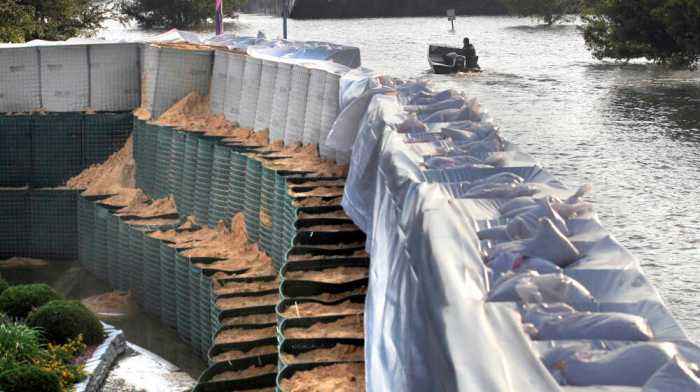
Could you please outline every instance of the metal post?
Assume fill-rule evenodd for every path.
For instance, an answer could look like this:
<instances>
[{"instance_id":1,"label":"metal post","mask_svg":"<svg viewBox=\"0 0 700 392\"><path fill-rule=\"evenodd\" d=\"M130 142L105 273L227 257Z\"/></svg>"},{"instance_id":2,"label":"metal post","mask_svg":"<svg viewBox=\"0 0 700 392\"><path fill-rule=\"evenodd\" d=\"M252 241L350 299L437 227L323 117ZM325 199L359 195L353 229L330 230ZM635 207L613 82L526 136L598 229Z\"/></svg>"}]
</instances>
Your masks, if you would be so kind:
<instances>
[{"instance_id":1,"label":"metal post","mask_svg":"<svg viewBox=\"0 0 700 392\"><path fill-rule=\"evenodd\" d=\"M283 38L286 39L288 38L288 34L287 23L289 8L289 0L284 0L283 3Z\"/></svg>"}]
</instances>

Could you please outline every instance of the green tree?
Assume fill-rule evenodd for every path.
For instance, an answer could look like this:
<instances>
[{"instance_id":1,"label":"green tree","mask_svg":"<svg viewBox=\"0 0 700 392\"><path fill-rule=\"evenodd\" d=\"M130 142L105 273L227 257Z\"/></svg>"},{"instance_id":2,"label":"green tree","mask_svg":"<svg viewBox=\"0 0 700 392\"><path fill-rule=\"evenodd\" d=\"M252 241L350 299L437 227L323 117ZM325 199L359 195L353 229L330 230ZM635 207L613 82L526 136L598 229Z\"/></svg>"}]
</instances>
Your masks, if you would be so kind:
<instances>
[{"instance_id":1,"label":"green tree","mask_svg":"<svg viewBox=\"0 0 700 392\"><path fill-rule=\"evenodd\" d=\"M214 18L214 0L122 0L120 7L121 11L126 17L134 19L141 26L147 28L186 28L197 27L205 24ZM223 0L223 11L224 17L232 17L237 9L245 0Z\"/></svg>"},{"instance_id":2,"label":"green tree","mask_svg":"<svg viewBox=\"0 0 700 392\"><path fill-rule=\"evenodd\" d=\"M573 14L579 12L579 0L504 0L504 3L511 14L526 17L535 17L544 21L547 25L551 25L566 18L567 15Z\"/></svg>"},{"instance_id":3,"label":"green tree","mask_svg":"<svg viewBox=\"0 0 700 392\"><path fill-rule=\"evenodd\" d=\"M583 17L584 24L583 29L585 41L597 59L610 58L627 61L634 58L646 58L655 62L672 66L695 68L700 57L700 0L584 0Z\"/></svg>"},{"instance_id":4,"label":"green tree","mask_svg":"<svg viewBox=\"0 0 700 392\"><path fill-rule=\"evenodd\" d=\"M113 11L107 3L95 0L0 0L0 41L8 42L24 42L34 39L57 40L63 40L80 35L90 36L99 28L106 19L114 15Z\"/></svg>"}]
</instances>

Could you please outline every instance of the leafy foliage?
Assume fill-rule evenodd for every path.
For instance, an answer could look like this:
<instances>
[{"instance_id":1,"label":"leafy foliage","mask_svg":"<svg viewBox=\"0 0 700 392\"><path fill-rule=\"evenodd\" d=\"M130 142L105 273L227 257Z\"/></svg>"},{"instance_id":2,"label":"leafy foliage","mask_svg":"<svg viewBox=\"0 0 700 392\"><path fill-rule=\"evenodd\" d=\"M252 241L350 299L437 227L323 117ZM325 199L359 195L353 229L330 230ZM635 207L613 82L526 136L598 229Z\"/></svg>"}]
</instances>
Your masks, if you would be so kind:
<instances>
[{"instance_id":1,"label":"leafy foliage","mask_svg":"<svg viewBox=\"0 0 700 392\"><path fill-rule=\"evenodd\" d=\"M107 2L95 0L0 0L0 41L23 42L34 39L57 40L63 40L80 35L91 35L100 28L103 22L116 14L112 6Z\"/></svg>"},{"instance_id":2,"label":"leafy foliage","mask_svg":"<svg viewBox=\"0 0 700 392\"><path fill-rule=\"evenodd\" d=\"M83 336L85 343L90 345L95 344L103 340L104 336L104 331L102 325L91 311L79 302L75 301L61 300L55 300L45 304L32 313L27 319L28 325L40 329L44 338L50 342L62 344L66 343L80 335Z\"/></svg>"},{"instance_id":3,"label":"leafy foliage","mask_svg":"<svg viewBox=\"0 0 700 392\"><path fill-rule=\"evenodd\" d=\"M1 274L0 277L0 293L1 295L3 291L9 287L9 283L5 280L3 278ZM2 29L2 26L0 26L0 29Z\"/></svg>"},{"instance_id":4,"label":"leafy foliage","mask_svg":"<svg viewBox=\"0 0 700 392\"><path fill-rule=\"evenodd\" d=\"M18 364L30 364L32 360L38 358L41 354L40 335L38 331L27 326L28 325L17 323L8 323L4 324L0 324L0 369L8 369Z\"/></svg>"},{"instance_id":5,"label":"leafy foliage","mask_svg":"<svg viewBox=\"0 0 700 392\"><path fill-rule=\"evenodd\" d=\"M136 20L138 24L146 28L188 28L202 25L214 17L214 1L210 0L123 0L120 6L122 13L128 17ZM224 17L232 17L235 13L235 11L245 0L228 0L224 1L223 10Z\"/></svg>"},{"instance_id":6,"label":"leafy foliage","mask_svg":"<svg viewBox=\"0 0 700 392\"><path fill-rule=\"evenodd\" d=\"M503 0L510 13L518 16L531 17L536 17L542 19L546 24L551 25L563 19L570 14L577 13L579 9L579 0Z\"/></svg>"},{"instance_id":7,"label":"leafy foliage","mask_svg":"<svg viewBox=\"0 0 700 392\"><path fill-rule=\"evenodd\" d=\"M656 62L681 67L695 67L700 57L700 0L648 0L644 1L626 0L584 0L583 19L585 23L583 30L586 42L596 58L610 58L624 60L643 57Z\"/></svg>"},{"instance_id":8,"label":"leafy foliage","mask_svg":"<svg viewBox=\"0 0 700 392\"><path fill-rule=\"evenodd\" d=\"M14 367L0 371L0 389L7 392L59 392L62 390L59 378L56 374L49 372L32 365L25 365Z\"/></svg>"},{"instance_id":9,"label":"leafy foliage","mask_svg":"<svg viewBox=\"0 0 700 392\"><path fill-rule=\"evenodd\" d=\"M33 309L53 300L61 298L52 288L45 284L28 284L26 285L18 285L9 287L0 294L0 310L9 316L15 318L25 318Z\"/></svg>"},{"instance_id":10,"label":"leafy foliage","mask_svg":"<svg viewBox=\"0 0 700 392\"><path fill-rule=\"evenodd\" d=\"M40 356L34 361L35 365L43 370L58 375L62 390L71 390L71 386L86 377L87 375L82 364L77 365L72 363L75 358L85 351L86 347L83 341L82 334L74 339L69 340L66 344L58 345L50 343L47 345L45 354Z\"/></svg>"}]
</instances>

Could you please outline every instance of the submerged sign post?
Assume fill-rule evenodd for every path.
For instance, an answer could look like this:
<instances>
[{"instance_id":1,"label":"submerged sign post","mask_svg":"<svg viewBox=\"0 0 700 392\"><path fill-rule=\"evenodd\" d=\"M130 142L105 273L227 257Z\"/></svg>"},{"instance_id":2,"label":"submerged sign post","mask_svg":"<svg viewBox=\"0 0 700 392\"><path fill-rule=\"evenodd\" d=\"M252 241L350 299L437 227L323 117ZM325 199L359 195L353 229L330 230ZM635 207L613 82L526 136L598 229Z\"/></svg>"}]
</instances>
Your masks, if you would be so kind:
<instances>
[{"instance_id":1,"label":"submerged sign post","mask_svg":"<svg viewBox=\"0 0 700 392\"><path fill-rule=\"evenodd\" d=\"M456 19L456 14L455 9L448 9L447 12L448 21L452 22L451 23L451 30L449 30L453 32L455 31L454 22Z\"/></svg>"}]
</instances>

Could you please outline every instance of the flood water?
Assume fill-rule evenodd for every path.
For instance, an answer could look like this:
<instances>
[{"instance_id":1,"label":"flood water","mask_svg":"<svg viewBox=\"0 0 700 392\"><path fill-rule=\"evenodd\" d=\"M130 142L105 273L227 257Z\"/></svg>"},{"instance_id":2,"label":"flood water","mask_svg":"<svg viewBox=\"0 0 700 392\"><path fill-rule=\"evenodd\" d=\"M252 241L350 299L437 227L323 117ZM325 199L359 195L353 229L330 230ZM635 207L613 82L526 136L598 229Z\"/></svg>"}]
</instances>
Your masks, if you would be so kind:
<instances>
[{"instance_id":1,"label":"flood water","mask_svg":"<svg viewBox=\"0 0 700 392\"><path fill-rule=\"evenodd\" d=\"M188 345L180 341L175 331L161 323L159 319L141 312L127 319L119 320L112 319L104 321L123 331L128 341L146 349L174 364L196 380L199 375L206 367L206 363L194 354ZM109 284L98 280L81 268L77 262L65 262L51 261L49 268L28 270L3 270L2 275L9 281L15 284L38 283L47 283L66 299L78 300L111 291Z\"/></svg>"},{"instance_id":2,"label":"flood water","mask_svg":"<svg viewBox=\"0 0 700 392\"><path fill-rule=\"evenodd\" d=\"M594 186L593 200L602 221L615 237L635 254L673 312L696 342L700 341L700 273L695 265L700 261L700 125L700 72L672 71L645 64L619 65L592 59L575 25L539 27L530 19L504 17L458 17L455 34L448 32L447 18L416 18L289 21L290 39L327 41L357 46L361 49L364 66L401 78L429 78L438 88L454 88L479 99L509 139L519 144L546 168L572 187L588 182ZM463 36L469 36L478 53L483 73L464 76L441 76L430 74L427 62L427 44L433 42L457 45ZM234 28L244 35L251 35L262 29L269 37L281 36L281 19L264 16L242 15ZM113 26L101 35L108 37L143 36L144 32Z\"/></svg>"}]
</instances>

